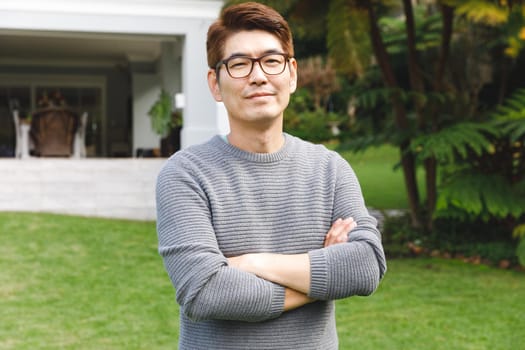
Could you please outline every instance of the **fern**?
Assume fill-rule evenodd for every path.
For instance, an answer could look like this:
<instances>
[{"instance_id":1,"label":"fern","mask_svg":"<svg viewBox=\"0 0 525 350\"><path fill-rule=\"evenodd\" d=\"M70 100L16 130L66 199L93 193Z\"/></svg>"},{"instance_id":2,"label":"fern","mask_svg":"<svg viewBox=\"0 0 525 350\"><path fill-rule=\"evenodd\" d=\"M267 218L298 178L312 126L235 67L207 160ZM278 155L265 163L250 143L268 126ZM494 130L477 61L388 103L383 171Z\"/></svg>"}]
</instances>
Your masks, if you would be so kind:
<instances>
[{"instance_id":1,"label":"fern","mask_svg":"<svg viewBox=\"0 0 525 350\"><path fill-rule=\"evenodd\" d=\"M464 158L468 157L469 151L473 151L476 155L480 155L490 148L491 144L486 135L495 134L498 132L488 125L477 124L467 122L463 123L459 123L432 134L419 136L411 142L411 150L416 153L419 159L421 160L433 157L440 162L445 163L453 163L457 157Z\"/></svg>"},{"instance_id":2,"label":"fern","mask_svg":"<svg viewBox=\"0 0 525 350\"><path fill-rule=\"evenodd\" d=\"M416 49L419 51L424 51L428 49L440 46L442 24L441 20L441 16L438 12L428 15L428 6L414 6L414 13L415 19ZM406 24L404 17L384 17L378 22L382 29L384 40L387 50L391 54L399 54L406 53L407 48Z\"/></svg>"},{"instance_id":3,"label":"fern","mask_svg":"<svg viewBox=\"0 0 525 350\"><path fill-rule=\"evenodd\" d=\"M496 217L503 218L510 216L517 218L525 214L525 194L517 186L513 186L501 176L497 175L488 175L471 172L459 174L447 180L442 186L436 205L436 216L450 216L451 211L457 210L465 212L467 215L479 217L486 219L490 217Z\"/></svg>"},{"instance_id":4,"label":"fern","mask_svg":"<svg viewBox=\"0 0 525 350\"><path fill-rule=\"evenodd\" d=\"M500 128L503 133L509 136L511 142L515 142L521 140L525 140L525 89L519 89L511 96L505 100L504 104L497 107L495 112L491 115L495 118L494 126Z\"/></svg>"}]
</instances>

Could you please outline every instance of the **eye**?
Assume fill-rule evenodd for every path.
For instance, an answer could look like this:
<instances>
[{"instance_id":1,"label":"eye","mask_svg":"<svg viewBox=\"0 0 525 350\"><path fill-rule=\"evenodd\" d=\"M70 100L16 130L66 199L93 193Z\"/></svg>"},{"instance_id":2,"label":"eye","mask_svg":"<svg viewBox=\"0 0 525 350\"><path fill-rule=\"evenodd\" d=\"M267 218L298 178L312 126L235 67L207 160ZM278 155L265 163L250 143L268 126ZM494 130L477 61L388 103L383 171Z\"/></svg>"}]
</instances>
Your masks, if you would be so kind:
<instances>
[{"instance_id":1,"label":"eye","mask_svg":"<svg viewBox=\"0 0 525 350\"><path fill-rule=\"evenodd\" d=\"M251 62L251 61L244 58L234 58L228 62L228 68L231 69L242 69L248 66Z\"/></svg>"},{"instance_id":2,"label":"eye","mask_svg":"<svg viewBox=\"0 0 525 350\"><path fill-rule=\"evenodd\" d=\"M272 55L265 57L263 61L264 64L269 66L278 65L282 64L283 60L283 57L279 55Z\"/></svg>"}]
</instances>

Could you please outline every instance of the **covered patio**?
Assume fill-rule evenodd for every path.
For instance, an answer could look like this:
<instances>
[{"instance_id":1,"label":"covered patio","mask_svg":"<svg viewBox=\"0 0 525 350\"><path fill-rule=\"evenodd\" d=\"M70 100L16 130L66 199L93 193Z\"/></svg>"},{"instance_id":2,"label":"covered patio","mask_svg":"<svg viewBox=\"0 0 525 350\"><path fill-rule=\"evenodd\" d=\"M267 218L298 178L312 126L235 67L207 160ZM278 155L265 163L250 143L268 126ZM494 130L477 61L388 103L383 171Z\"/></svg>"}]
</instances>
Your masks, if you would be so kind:
<instances>
[{"instance_id":1,"label":"covered patio","mask_svg":"<svg viewBox=\"0 0 525 350\"><path fill-rule=\"evenodd\" d=\"M205 39L208 26L217 16L223 2L219 0L151 0L66 1L60 0L40 1L32 0L21 2L0 2L0 39L2 43L2 56L0 60L0 135L0 155L5 157L13 154L14 135L11 105L14 100L18 104L22 118L33 113L39 106L42 99L54 93L60 93L69 106L80 114L86 111L89 115L86 132L88 157L109 157L136 156L138 150L158 147L161 138L151 130L148 112L162 89L174 99L178 96L178 107L183 118L181 137L182 147L203 141L218 132L228 130L227 122L221 107L210 97L205 79L207 70L205 46Z\"/></svg>"},{"instance_id":2,"label":"covered patio","mask_svg":"<svg viewBox=\"0 0 525 350\"><path fill-rule=\"evenodd\" d=\"M2 56L0 60L0 211L29 211L146 220L155 220L154 188L156 176L166 158L156 158L157 152L149 152L160 147L161 137L152 130L148 112L162 91L167 91L184 119L179 141L182 148L205 140L215 134L229 132L224 107L211 99L206 82L207 69L205 43L208 26L217 16L224 1L218 0L69 0L53 0L47 1L29 0L24 2L0 1L0 40L2 44ZM38 110L42 97L57 93L64 97L66 105L80 115L87 115L82 153L74 152L72 156L50 157L34 154L17 159L16 135L12 105L16 104L20 119L31 116Z\"/></svg>"}]
</instances>

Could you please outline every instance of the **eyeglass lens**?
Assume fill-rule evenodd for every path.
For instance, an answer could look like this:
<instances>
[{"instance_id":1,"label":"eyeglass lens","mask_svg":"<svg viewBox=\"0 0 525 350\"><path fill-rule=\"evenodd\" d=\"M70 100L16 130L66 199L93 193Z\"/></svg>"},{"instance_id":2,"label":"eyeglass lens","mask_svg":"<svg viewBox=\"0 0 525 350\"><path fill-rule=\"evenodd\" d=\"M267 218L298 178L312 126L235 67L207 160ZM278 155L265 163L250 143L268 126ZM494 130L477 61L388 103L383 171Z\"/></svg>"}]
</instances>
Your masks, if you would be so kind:
<instances>
[{"instance_id":1,"label":"eyeglass lens","mask_svg":"<svg viewBox=\"0 0 525 350\"><path fill-rule=\"evenodd\" d=\"M230 75L234 78L242 78L248 76L252 72L255 61L259 62L260 66L264 73L271 75L276 75L280 74L284 71L286 63L286 57L282 54L269 54L255 59L247 57L232 57L226 61L226 67Z\"/></svg>"}]
</instances>

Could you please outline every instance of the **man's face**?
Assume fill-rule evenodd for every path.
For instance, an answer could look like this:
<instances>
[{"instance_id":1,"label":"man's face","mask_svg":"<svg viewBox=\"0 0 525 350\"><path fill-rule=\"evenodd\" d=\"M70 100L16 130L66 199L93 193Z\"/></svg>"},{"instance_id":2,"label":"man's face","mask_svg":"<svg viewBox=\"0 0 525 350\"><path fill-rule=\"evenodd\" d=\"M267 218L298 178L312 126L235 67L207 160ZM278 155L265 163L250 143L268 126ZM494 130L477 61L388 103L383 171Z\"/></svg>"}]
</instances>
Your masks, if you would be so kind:
<instances>
[{"instance_id":1,"label":"man's face","mask_svg":"<svg viewBox=\"0 0 525 350\"><path fill-rule=\"evenodd\" d=\"M216 101L222 101L227 109L231 123L249 123L253 125L259 124L264 125L282 118L284 110L288 104L291 93L295 92L297 79L296 72L297 65L295 60L291 59L286 63L286 67L280 75L268 75L263 72L258 62L254 64L252 72L246 78L232 78L228 73L225 65L221 65L216 77L215 70L208 71L208 81L210 89ZM253 31L241 31L229 37L225 44L223 60L233 56L244 56L256 58L268 53L284 53L282 46L276 36L264 31L255 30Z\"/></svg>"}]
</instances>

